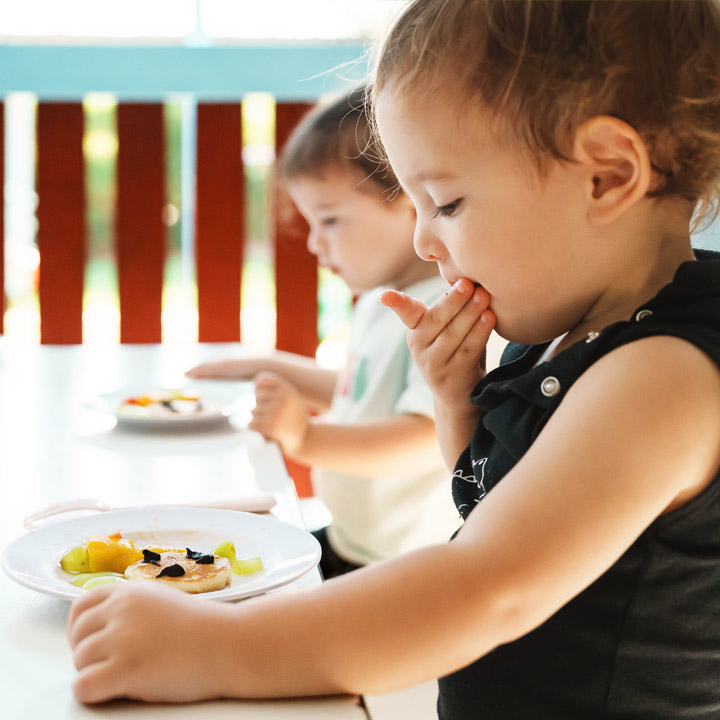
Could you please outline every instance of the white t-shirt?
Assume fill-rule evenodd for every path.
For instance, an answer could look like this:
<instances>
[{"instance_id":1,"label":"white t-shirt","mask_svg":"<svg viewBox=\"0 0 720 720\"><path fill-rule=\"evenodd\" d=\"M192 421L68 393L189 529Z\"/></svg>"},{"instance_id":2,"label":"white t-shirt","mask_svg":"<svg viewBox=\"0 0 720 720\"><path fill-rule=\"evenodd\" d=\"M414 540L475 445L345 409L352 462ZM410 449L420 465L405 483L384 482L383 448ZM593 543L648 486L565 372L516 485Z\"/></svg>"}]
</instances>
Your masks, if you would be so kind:
<instances>
[{"instance_id":1,"label":"white t-shirt","mask_svg":"<svg viewBox=\"0 0 720 720\"><path fill-rule=\"evenodd\" d=\"M461 523L451 495L451 474L440 459L437 465L420 474L407 474L369 478L315 468L313 476L314 491L325 503L334 517L328 532L333 549L350 562L364 565L427 545L447 542ZM346 424L384 420L396 414L418 414L433 418L433 397L413 361L407 346L405 327L393 311L380 304L379 297L385 288L379 288L368 292L359 298L353 311L346 369L340 374L331 409L333 421ZM441 277L432 277L403 290L429 305L448 289Z\"/></svg>"}]
</instances>

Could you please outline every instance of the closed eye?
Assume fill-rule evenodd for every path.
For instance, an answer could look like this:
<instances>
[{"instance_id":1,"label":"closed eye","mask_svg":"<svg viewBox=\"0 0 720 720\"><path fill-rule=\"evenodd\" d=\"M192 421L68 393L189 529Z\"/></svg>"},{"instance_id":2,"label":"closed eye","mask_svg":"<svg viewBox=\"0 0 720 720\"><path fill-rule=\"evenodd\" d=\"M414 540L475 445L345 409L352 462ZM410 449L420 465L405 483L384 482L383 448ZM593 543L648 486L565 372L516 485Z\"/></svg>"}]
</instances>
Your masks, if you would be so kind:
<instances>
[{"instance_id":1,"label":"closed eye","mask_svg":"<svg viewBox=\"0 0 720 720\"><path fill-rule=\"evenodd\" d=\"M333 225L337 223L337 218L335 217L329 217L321 219L321 224L325 226L329 226Z\"/></svg>"},{"instance_id":2,"label":"closed eye","mask_svg":"<svg viewBox=\"0 0 720 720\"><path fill-rule=\"evenodd\" d=\"M432 216L434 218L439 216L444 217L450 217L455 213L462 201L462 197L450 203L436 208Z\"/></svg>"}]
</instances>

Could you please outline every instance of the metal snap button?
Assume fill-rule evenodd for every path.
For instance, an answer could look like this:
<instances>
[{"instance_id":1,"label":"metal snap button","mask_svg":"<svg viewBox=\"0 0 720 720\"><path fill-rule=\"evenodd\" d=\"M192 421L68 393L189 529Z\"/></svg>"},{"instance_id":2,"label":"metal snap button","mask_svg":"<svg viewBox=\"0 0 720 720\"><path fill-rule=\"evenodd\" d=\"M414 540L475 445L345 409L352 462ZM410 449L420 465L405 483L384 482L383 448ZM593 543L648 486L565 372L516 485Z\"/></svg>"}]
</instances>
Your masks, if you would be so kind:
<instances>
[{"instance_id":1,"label":"metal snap button","mask_svg":"<svg viewBox=\"0 0 720 720\"><path fill-rule=\"evenodd\" d=\"M589 331L584 342L589 343L596 339L600 336L600 333L596 331Z\"/></svg>"},{"instance_id":2,"label":"metal snap button","mask_svg":"<svg viewBox=\"0 0 720 720\"><path fill-rule=\"evenodd\" d=\"M547 397L551 397L555 395L559 392L561 388L559 380L553 376L549 376L542 381L541 386L541 391L543 395Z\"/></svg>"},{"instance_id":3,"label":"metal snap button","mask_svg":"<svg viewBox=\"0 0 720 720\"><path fill-rule=\"evenodd\" d=\"M653 314L651 310L645 309L638 311L635 317L635 321L640 321L649 316Z\"/></svg>"}]
</instances>

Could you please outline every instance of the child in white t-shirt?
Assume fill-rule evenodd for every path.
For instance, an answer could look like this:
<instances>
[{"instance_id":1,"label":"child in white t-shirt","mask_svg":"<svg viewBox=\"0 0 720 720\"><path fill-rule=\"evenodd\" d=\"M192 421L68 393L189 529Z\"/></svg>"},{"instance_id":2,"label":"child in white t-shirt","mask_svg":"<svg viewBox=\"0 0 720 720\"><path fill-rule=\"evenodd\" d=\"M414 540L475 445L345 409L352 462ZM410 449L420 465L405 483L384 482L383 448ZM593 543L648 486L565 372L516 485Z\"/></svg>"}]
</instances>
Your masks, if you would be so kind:
<instances>
[{"instance_id":1,"label":"child in white t-shirt","mask_svg":"<svg viewBox=\"0 0 720 720\"><path fill-rule=\"evenodd\" d=\"M339 275L358 299L353 311L347 366L340 373L319 367L314 360L284 352L261 358L240 358L205 364L187 372L193 378L256 378L256 405L250 427L280 444L287 457L314 467L314 490L333 515L332 525L315 533L323 546L322 572L328 577L426 545L446 541L459 524L449 491L450 474L443 463L436 439L432 396L411 358L406 341L406 327L378 299L385 289L402 290L430 305L448 288L433 264L420 259L413 249L415 210L390 171L365 152L370 133L363 100L364 89L359 89L326 106L317 107L303 120L291 137L282 156L282 174L290 195L310 226L308 247L321 264Z\"/></svg>"}]
</instances>

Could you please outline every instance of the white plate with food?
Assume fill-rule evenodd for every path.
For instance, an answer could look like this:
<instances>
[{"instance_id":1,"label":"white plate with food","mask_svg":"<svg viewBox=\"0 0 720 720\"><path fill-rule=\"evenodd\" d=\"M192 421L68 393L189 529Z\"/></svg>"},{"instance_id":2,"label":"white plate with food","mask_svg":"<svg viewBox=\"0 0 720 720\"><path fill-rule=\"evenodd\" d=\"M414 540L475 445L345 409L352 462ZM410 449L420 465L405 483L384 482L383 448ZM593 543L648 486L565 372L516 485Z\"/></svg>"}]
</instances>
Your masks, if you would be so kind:
<instances>
[{"instance_id":1,"label":"white plate with food","mask_svg":"<svg viewBox=\"0 0 720 720\"><path fill-rule=\"evenodd\" d=\"M196 597L223 601L236 600L260 594L292 582L315 568L320 558L320 545L309 532L270 517L230 510L165 506L112 511L97 515L74 518L47 525L17 538L4 549L0 561L5 572L16 582L38 592L71 600L82 595L86 590L71 583L80 574L68 572L61 567L61 559L73 548L88 546L89 537L109 536L118 531L137 550L154 547L181 549L189 548L199 557L208 557L222 543L232 543L238 560L256 566L247 574L231 573L228 584L220 589L196 593Z\"/></svg>"},{"instance_id":2,"label":"white plate with food","mask_svg":"<svg viewBox=\"0 0 720 720\"><path fill-rule=\"evenodd\" d=\"M115 392L95 397L85 402L86 406L99 411L109 413L115 417L118 428L126 429L155 430L192 429L226 422L234 409L233 403L212 393L190 389L165 388L135 391L128 390Z\"/></svg>"},{"instance_id":3,"label":"white plate with food","mask_svg":"<svg viewBox=\"0 0 720 720\"><path fill-rule=\"evenodd\" d=\"M113 410L119 427L148 428L164 428L194 426L213 424L227 420L229 413L224 410L222 403L215 399L204 397L200 393L188 390L160 389L129 395L115 400Z\"/></svg>"},{"instance_id":4,"label":"white plate with food","mask_svg":"<svg viewBox=\"0 0 720 720\"><path fill-rule=\"evenodd\" d=\"M254 384L249 381L198 381L197 386L149 389L145 388L128 388L96 396L85 401L86 407L113 415L118 428L130 430L155 430L160 431L200 429L226 423L231 415L248 414L254 404Z\"/></svg>"}]
</instances>

